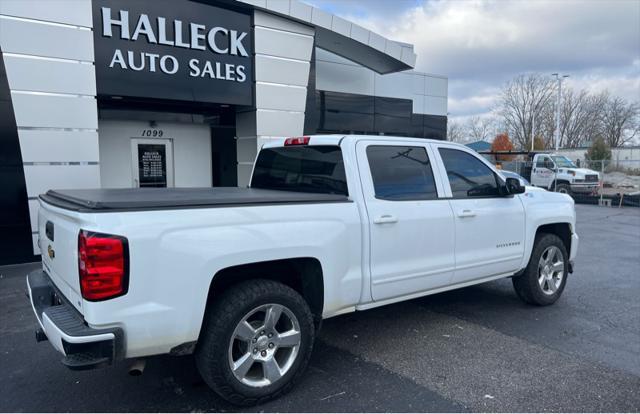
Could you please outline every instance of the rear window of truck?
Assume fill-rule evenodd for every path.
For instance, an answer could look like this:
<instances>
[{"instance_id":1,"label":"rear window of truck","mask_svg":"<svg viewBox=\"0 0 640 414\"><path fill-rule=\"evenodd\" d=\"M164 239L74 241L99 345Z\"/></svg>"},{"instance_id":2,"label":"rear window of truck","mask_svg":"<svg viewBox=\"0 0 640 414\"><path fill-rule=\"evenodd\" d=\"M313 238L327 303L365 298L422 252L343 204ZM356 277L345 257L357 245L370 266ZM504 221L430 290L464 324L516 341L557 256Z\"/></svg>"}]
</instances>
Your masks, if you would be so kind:
<instances>
[{"instance_id":1,"label":"rear window of truck","mask_svg":"<svg viewBox=\"0 0 640 414\"><path fill-rule=\"evenodd\" d=\"M292 146L264 149L258 154L251 183L251 188L255 188L288 191L318 193L348 195L347 185L343 159L341 150L339 146Z\"/></svg>"}]
</instances>

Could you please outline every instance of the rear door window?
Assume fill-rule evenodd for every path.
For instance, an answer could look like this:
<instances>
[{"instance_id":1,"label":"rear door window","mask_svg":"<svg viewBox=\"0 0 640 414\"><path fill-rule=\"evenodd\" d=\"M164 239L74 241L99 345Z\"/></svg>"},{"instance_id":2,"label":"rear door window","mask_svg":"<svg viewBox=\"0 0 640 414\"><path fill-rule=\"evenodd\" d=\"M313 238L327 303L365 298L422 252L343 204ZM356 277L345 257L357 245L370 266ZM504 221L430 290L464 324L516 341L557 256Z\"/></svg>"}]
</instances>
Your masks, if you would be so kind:
<instances>
[{"instance_id":1,"label":"rear door window","mask_svg":"<svg viewBox=\"0 0 640 414\"><path fill-rule=\"evenodd\" d=\"M427 200L438 198L433 173L425 147L399 146L367 146L367 157L374 184L375 196L381 199L396 201L409 200Z\"/></svg>"},{"instance_id":2,"label":"rear door window","mask_svg":"<svg viewBox=\"0 0 640 414\"><path fill-rule=\"evenodd\" d=\"M262 149L257 158L251 183L251 188L256 188L289 191L348 195L348 191L343 159L340 146L295 146Z\"/></svg>"}]
</instances>

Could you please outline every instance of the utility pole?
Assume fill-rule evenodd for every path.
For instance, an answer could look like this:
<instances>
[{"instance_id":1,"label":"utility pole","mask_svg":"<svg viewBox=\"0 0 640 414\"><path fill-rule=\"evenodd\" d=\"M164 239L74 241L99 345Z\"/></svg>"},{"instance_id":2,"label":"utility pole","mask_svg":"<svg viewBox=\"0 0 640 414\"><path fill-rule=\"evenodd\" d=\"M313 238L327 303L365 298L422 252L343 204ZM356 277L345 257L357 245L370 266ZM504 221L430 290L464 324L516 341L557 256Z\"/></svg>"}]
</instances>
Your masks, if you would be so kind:
<instances>
[{"instance_id":1,"label":"utility pole","mask_svg":"<svg viewBox=\"0 0 640 414\"><path fill-rule=\"evenodd\" d=\"M535 114L536 113L532 114L532 122L531 141L531 152L534 152L534 148L535 132Z\"/></svg>"},{"instance_id":2,"label":"utility pole","mask_svg":"<svg viewBox=\"0 0 640 414\"><path fill-rule=\"evenodd\" d=\"M561 109L562 89L562 82L564 78L568 78L570 75L560 75L559 73L555 73L551 76L555 76L558 83L557 94L556 120L555 137L555 149L557 152L559 148L560 138L560 113Z\"/></svg>"}]
</instances>

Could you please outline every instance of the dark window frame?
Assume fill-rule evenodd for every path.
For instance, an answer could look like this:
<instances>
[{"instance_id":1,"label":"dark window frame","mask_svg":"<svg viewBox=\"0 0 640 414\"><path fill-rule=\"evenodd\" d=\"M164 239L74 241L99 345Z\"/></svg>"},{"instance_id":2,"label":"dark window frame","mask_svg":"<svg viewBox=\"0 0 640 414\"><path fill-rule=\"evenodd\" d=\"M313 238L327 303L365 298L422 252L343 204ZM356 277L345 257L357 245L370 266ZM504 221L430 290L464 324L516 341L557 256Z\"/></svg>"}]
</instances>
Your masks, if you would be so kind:
<instances>
[{"instance_id":1,"label":"dark window frame","mask_svg":"<svg viewBox=\"0 0 640 414\"><path fill-rule=\"evenodd\" d=\"M498 198L511 197L514 195L505 192L505 183L497 173L478 157L473 154L466 151L454 148L444 147L438 147L437 150L444 169L451 193L451 197L447 199L456 200L466 200L481 199ZM462 196L455 196L454 192L444 159L442 155L442 150L457 151L468 155L474 158L491 172L495 180L498 194L494 195Z\"/></svg>"},{"instance_id":2,"label":"dark window frame","mask_svg":"<svg viewBox=\"0 0 640 414\"><path fill-rule=\"evenodd\" d=\"M421 145L409 145L391 144L374 143L366 145L365 154L367 160L367 164L371 178L374 198L379 200L392 202L421 201L427 201L442 200L441 195L438 189L437 180L433 166L433 162L426 147ZM427 167L431 173L431 177L433 181L434 195L433 197L427 197L411 198L397 199L383 196L379 196L376 192L375 180L371 166L368 150L375 147L394 148L409 148L422 149L425 153L428 163Z\"/></svg>"}]
</instances>

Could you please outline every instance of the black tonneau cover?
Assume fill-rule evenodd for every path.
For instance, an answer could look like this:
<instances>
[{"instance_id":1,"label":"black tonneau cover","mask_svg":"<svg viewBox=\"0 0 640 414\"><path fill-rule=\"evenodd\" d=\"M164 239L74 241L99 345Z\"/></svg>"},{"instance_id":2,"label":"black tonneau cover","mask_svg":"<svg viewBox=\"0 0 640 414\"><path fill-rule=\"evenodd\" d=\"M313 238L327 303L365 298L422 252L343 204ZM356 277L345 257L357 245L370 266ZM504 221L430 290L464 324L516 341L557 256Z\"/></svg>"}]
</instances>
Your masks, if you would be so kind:
<instances>
[{"instance_id":1,"label":"black tonneau cover","mask_svg":"<svg viewBox=\"0 0 640 414\"><path fill-rule=\"evenodd\" d=\"M45 194L40 195L41 199L52 205L73 211L94 212L155 210L189 208L207 208L229 206L249 206L279 204L330 203L349 201L347 196L335 194L329 194L294 192L260 189L229 187L205 188L152 188L118 189L60 190L50 190Z\"/></svg>"}]
</instances>

